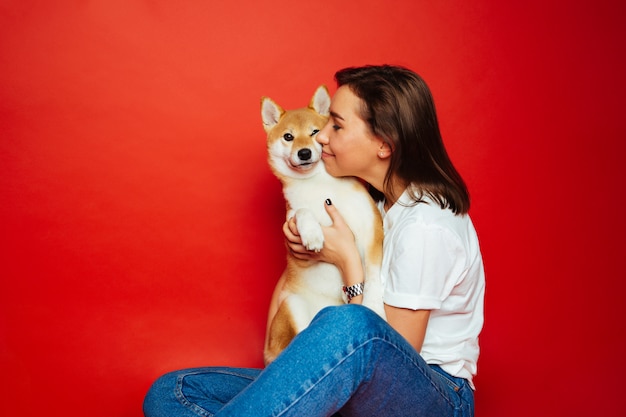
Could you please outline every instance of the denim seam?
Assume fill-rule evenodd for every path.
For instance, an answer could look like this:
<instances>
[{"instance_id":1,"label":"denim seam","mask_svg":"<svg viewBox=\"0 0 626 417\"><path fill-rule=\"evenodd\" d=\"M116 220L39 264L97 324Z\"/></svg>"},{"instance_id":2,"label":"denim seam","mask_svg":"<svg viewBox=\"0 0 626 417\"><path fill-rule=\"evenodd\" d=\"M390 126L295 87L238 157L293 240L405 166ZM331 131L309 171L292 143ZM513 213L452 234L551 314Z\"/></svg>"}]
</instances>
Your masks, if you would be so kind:
<instances>
[{"instance_id":1,"label":"denim seam","mask_svg":"<svg viewBox=\"0 0 626 417\"><path fill-rule=\"evenodd\" d=\"M433 382L432 378L423 371L422 367L417 364L410 355L409 355L399 346L381 337L373 337L357 346L350 352L346 355L331 368L304 392L299 397L294 400L278 414L275 417L279 417L289 410L314 388L336 368L358 351L367 345L376 341L380 341L394 347L398 351L406 358L415 365L418 370L425 376L433 387L454 410L459 409L450 401L445 392L441 391L440 387Z\"/></svg>"},{"instance_id":2,"label":"denim seam","mask_svg":"<svg viewBox=\"0 0 626 417\"><path fill-rule=\"evenodd\" d=\"M407 358L424 376L429 382L429 383L454 410L459 409L449 398L447 393L441 390L439 386L433 382L432 374L429 373L435 371L431 371L427 374L423 368L413 360L412 356L407 354L401 347L394 344L389 341L382 339L385 342L393 346Z\"/></svg>"}]
</instances>

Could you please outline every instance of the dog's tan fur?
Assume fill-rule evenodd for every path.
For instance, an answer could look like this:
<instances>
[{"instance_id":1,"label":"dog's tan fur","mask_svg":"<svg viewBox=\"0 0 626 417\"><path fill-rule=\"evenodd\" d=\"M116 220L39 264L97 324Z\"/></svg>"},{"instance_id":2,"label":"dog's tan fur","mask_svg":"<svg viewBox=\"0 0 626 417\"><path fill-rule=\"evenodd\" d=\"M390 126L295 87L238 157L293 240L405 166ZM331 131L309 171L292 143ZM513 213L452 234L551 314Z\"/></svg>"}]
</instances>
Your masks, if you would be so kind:
<instances>
[{"instance_id":1,"label":"dog's tan fur","mask_svg":"<svg viewBox=\"0 0 626 417\"><path fill-rule=\"evenodd\" d=\"M322 129L328 120L330 97L326 88L320 85L306 108L286 111L266 96L262 100L261 111L264 127L267 133L268 158L271 169L282 183L287 209L287 218L296 217L299 233L305 246L310 250L320 251L323 246L323 235L321 225L330 225L331 221L324 207L325 199L331 199L353 232L364 264L365 284L363 303L385 318L380 279L383 232L380 214L364 185L356 178L335 178L328 174L321 159L321 146L315 139L316 133ZM342 290L343 282L339 270L332 264L295 259L288 251L286 268L275 289L269 313L264 355L265 362L269 364L289 344L293 337L308 325L316 313L324 307L343 304Z\"/></svg>"}]
</instances>

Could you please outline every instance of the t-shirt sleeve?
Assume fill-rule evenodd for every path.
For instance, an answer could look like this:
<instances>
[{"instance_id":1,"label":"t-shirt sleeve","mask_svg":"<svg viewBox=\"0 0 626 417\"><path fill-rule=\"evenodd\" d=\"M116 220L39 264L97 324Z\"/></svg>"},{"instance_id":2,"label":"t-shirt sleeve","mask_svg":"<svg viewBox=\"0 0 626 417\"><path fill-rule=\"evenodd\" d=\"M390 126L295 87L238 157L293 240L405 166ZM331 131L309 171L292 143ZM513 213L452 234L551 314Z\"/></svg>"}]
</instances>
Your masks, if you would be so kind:
<instances>
[{"instance_id":1,"label":"t-shirt sleeve","mask_svg":"<svg viewBox=\"0 0 626 417\"><path fill-rule=\"evenodd\" d=\"M435 310L441 308L442 302L452 291L462 273L465 256L465 252L458 237L450 230L438 225L411 224L404 227L397 235L386 284L384 296L385 303L391 306L402 308Z\"/></svg>"}]
</instances>

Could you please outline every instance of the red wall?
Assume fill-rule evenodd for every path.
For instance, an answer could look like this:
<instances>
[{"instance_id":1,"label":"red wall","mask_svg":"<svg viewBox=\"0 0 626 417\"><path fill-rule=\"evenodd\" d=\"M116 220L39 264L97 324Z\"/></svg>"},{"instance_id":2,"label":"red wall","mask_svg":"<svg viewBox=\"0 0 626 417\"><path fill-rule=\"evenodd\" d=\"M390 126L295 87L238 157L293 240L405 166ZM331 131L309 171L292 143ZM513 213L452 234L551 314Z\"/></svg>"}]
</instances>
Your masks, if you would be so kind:
<instances>
[{"instance_id":1,"label":"red wall","mask_svg":"<svg viewBox=\"0 0 626 417\"><path fill-rule=\"evenodd\" d=\"M260 366L265 314L273 284L283 268L282 224L283 204L279 185L267 167L259 109L260 96L269 95L287 108L304 105L321 82L334 89L332 73L343 66L387 62L407 65L422 74L434 91L445 141L473 194L472 214L482 242L488 282L485 325L477 386L477 416L623 416L615 391L625 372L623 317L625 221L622 213L626 132L624 120L626 7L622 1L439 1L320 0L315 2L232 0L228 2L139 0L45 1L5 0L0 7L0 414L26 416L44 414L139 417L143 395L157 375L176 368L204 365Z\"/></svg>"}]
</instances>

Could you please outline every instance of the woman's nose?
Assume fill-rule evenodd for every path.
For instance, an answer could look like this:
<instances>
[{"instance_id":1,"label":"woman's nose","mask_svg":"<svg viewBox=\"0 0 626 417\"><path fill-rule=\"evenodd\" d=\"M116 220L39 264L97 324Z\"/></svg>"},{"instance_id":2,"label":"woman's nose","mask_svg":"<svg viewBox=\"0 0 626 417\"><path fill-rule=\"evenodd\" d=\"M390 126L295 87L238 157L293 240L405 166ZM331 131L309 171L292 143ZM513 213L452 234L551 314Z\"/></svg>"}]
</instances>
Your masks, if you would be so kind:
<instances>
[{"instance_id":1,"label":"woman's nose","mask_svg":"<svg viewBox=\"0 0 626 417\"><path fill-rule=\"evenodd\" d=\"M328 144L328 134L331 124L331 122L329 121L316 136L316 141L322 145Z\"/></svg>"}]
</instances>

